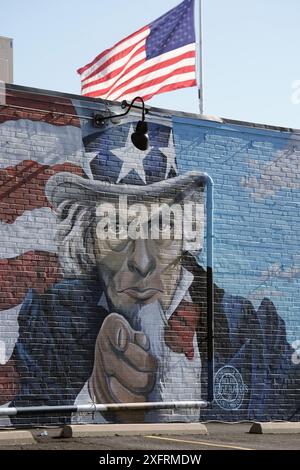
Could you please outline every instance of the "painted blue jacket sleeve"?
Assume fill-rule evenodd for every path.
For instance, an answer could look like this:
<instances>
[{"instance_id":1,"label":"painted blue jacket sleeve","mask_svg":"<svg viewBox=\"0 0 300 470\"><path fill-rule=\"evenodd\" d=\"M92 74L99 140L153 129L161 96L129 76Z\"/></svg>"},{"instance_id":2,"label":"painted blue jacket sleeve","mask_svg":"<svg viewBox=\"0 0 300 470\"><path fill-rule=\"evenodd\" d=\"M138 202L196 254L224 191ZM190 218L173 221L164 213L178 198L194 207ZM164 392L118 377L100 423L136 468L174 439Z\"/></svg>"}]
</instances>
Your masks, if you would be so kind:
<instances>
[{"instance_id":1,"label":"painted blue jacket sleeve","mask_svg":"<svg viewBox=\"0 0 300 470\"><path fill-rule=\"evenodd\" d=\"M80 281L66 281L57 285L41 296L31 289L27 295L19 315L19 338L16 345L17 368L21 378L20 392L13 405L17 406L42 405L62 405L73 404L76 397L92 372L95 342L106 312L96 305L100 295L94 285Z\"/></svg>"},{"instance_id":2,"label":"painted blue jacket sleeve","mask_svg":"<svg viewBox=\"0 0 300 470\"><path fill-rule=\"evenodd\" d=\"M269 299L264 299L256 312L252 303L245 298L224 293L222 300L216 307L215 356L215 403L211 409L202 413L203 419L216 419L229 421L244 420L288 419L299 405L300 375L299 367L295 366L291 360L293 350L287 341L284 321L278 314L274 305ZM205 373L205 360L203 369Z\"/></svg>"}]
</instances>

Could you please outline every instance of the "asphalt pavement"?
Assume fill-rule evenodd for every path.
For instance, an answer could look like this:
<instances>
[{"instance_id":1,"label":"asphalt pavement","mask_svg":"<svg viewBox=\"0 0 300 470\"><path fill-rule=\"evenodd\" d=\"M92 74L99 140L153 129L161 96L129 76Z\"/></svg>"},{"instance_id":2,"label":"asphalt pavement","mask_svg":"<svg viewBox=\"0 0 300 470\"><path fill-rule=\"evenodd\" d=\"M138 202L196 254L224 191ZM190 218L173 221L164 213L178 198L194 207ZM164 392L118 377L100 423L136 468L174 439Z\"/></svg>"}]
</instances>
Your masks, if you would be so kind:
<instances>
[{"instance_id":1,"label":"asphalt pavement","mask_svg":"<svg viewBox=\"0 0 300 470\"><path fill-rule=\"evenodd\" d=\"M263 450L300 450L300 434L264 435L249 434L251 423L234 424L212 423L206 423L209 435L169 435L158 436L154 435L132 436L122 436L83 438L60 438L61 430L58 428L41 428L31 430L36 440L36 444L32 445L26 445L0 446L0 450L96 450L100 451L119 450L139 450L143 451L160 450L168 451L193 450L225 450L236 451Z\"/></svg>"}]
</instances>

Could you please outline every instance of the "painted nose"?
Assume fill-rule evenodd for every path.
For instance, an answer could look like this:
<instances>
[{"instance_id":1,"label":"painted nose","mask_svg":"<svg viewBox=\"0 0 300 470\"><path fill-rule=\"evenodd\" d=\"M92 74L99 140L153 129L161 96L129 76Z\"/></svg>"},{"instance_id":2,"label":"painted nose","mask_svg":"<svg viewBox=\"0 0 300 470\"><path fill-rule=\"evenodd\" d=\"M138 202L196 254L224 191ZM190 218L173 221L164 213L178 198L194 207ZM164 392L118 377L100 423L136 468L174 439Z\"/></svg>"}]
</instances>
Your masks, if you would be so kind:
<instances>
[{"instance_id":1,"label":"painted nose","mask_svg":"<svg viewBox=\"0 0 300 470\"><path fill-rule=\"evenodd\" d=\"M148 275L153 272L156 266L155 258L152 254L149 246L146 240L138 240L134 242L134 247L133 252L128 262L128 267L131 272L135 272L140 276L145 278Z\"/></svg>"}]
</instances>

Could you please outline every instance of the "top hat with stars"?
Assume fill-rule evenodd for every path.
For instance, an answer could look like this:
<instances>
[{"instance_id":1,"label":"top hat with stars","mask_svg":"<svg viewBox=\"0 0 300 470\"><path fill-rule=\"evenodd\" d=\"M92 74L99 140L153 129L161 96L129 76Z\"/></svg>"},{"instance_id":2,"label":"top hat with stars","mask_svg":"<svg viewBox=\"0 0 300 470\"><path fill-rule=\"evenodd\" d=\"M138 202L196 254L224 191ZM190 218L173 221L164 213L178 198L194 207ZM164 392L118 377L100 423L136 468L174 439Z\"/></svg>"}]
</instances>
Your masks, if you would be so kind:
<instances>
[{"instance_id":1,"label":"top hat with stars","mask_svg":"<svg viewBox=\"0 0 300 470\"><path fill-rule=\"evenodd\" d=\"M68 172L58 173L48 180L46 191L48 199L53 206L57 207L67 199L75 199L82 202L96 203L100 199L122 195L134 196L138 199L148 196L160 197L165 196L177 200L181 200L188 195L195 193L202 194L205 183L204 173L197 171L188 172L182 175L178 175L176 155L173 132L171 126L148 122L150 144L148 150L142 151L134 147L131 140L131 135L134 130L134 123L129 121L118 125L111 126L103 131L90 134L83 138L88 163L85 168L85 178Z\"/></svg>"}]
</instances>

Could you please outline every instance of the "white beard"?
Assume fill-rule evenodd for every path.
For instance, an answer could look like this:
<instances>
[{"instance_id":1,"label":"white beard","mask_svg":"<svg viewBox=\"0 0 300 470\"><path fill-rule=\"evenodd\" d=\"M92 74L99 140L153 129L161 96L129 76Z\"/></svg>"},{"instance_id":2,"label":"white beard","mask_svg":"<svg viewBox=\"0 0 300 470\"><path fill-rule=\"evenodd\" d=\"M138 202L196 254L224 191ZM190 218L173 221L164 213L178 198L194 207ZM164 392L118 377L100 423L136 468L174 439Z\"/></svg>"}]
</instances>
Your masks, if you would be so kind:
<instances>
[{"instance_id":1,"label":"white beard","mask_svg":"<svg viewBox=\"0 0 300 470\"><path fill-rule=\"evenodd\" d=\"M154 303L140 307L133 317L132 315L130 321L133 328L142 331L148 338L150 342L150 352L157 360L158 366L155 384L153 389L148 397L148 401L197 401L201 399L201 360L195 333L193 340L194 352L194 357L191 361L182 353L175 353L165 344L164 337L164 329L167 321L160 303L157 301ZM189 409L185 408L180 408L176 410L164 410L149 412L146 416L146 421L199 421L199 409L193 408Z\"/></svg>"}]
</instances>

